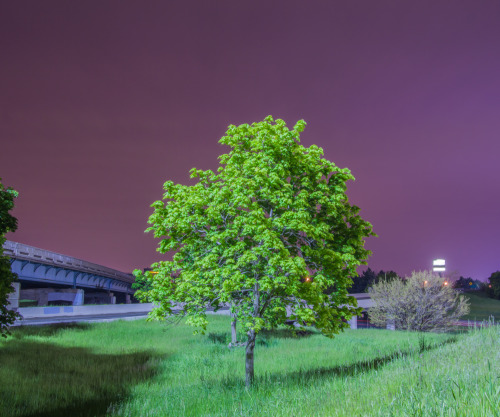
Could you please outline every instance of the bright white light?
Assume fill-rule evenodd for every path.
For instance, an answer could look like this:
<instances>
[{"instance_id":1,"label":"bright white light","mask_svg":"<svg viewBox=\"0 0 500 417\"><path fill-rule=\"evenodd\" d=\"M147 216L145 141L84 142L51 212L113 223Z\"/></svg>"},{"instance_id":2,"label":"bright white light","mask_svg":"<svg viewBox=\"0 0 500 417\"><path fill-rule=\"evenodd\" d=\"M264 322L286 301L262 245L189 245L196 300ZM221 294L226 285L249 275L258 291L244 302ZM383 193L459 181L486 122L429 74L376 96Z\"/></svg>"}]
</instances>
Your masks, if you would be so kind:
<instances>
[{"instance_id":1,"label":"bright white light","mask_svg":"<svg viewBox=\"0 0 500 417\"><path fill-rule=\"evenodd\" d=\"M436 272L444 272L445 270L445 260L443 259L437 259L433 260L433 271Z\"/></svg>"}]
</instances>

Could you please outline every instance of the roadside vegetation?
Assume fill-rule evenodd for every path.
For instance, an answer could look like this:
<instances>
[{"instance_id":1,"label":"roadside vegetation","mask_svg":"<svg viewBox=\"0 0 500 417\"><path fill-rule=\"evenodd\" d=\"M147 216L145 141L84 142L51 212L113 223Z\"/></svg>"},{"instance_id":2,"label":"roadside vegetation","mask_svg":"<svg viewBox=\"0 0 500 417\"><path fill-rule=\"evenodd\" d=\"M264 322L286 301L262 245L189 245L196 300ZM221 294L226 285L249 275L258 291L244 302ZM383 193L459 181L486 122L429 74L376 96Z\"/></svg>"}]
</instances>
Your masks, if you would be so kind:
<instances>
[{"instance_id":1,"label":"roadside vegetation","mask_svg":"<svg viewBox=\"0 0 500 417\"><path fill-rule=\"evenodd\" d=\"M463 334L444 334L378 330L348 330L331 340L312 330L300 332L296 338L286 329L260 333L256 345L255 387L245 389L244 369L240 366L245 349L228 349L230 317L212 316L206 335L193 335L190 327L183 324L167 327L162 323L139 321L75 325L14 328L10 337L0 343L0 416L222 416L408 416L412 415L461 416L496 416L500 407L500 329L496 326Z\"/></svg>"}]
</instances>

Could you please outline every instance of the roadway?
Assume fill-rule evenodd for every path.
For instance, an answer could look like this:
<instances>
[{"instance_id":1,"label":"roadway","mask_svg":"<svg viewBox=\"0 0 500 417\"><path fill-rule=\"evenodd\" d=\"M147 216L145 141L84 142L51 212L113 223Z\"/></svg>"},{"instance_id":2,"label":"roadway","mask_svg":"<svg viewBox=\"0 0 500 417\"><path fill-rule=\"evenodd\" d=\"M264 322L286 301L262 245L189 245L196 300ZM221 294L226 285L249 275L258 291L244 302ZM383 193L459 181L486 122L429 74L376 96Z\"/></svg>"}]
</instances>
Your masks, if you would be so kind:
<instances>
[{"instance_id":1,"label":"roadway","mask_svg":"<svg viewBox=\"0 0 500 417\"><path fill-rule=\"evenodd\" d=\"M109 322L119 320L132 320L145 319L149 313L146 312L131 312L127 313L101 314L73 316L33 317L16 321L12 327L27 325L46 325L62 323L100 322ZM463 327L483 326L489 324L486 322L477 322L465 320L459 320L454 324ZM358 328L370 328L374 326L367 323L366 320L362 320L358 319ZM216 314L229 314L229 309L221 309ZM212 310L206 313L213 314ZM177 313L178 310L174 310L174 314Z\"/></svg>"},{"instance_id":2,"label":"roadway","mask_svg":"<svg viewBox=\"0 0 500 417\"><path fill-rule=\"evenodd\" d=\"M41 317L33 317L20 320L16 320L12 327L27 325L46 325L60 323L96 322L108 322L118 320L130 320L145 319L149 313L146 312L128 313L105 314L65 316Z\"/></svg>"}]
</instances>

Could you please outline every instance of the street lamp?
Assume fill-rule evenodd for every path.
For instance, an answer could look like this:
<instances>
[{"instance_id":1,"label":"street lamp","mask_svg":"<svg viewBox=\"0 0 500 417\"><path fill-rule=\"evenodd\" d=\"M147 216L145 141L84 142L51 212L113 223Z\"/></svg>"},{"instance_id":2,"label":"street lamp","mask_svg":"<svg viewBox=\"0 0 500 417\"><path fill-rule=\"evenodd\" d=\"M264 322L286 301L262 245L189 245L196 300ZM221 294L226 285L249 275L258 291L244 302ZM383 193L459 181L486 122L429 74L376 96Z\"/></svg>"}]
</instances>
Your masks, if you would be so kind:
<instances>
[{"instance_id":1,"label":"street lamp","mask_svg":"<svg viewBox=\"0 0 500 417\"><path fill-rule=\"evenodd\" d=\"M433 272L438 272L440 277L441 277L441 272L443 272L446 270L445 265L445 260L443 259L437 259L433 260Z\"/></svg>"}]
</instances>

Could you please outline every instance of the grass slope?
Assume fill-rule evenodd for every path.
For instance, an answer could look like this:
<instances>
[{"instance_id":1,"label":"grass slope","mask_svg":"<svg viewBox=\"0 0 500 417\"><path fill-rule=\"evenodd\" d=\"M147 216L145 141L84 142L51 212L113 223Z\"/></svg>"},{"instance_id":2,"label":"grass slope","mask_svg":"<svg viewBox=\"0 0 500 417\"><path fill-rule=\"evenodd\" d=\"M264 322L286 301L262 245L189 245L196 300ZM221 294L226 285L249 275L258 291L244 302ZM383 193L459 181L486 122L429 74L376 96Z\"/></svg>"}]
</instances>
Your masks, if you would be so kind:
<instances>
[{"instance_id":1,"label":"grass slope","mask_svg":"<svg viewBox=\"0 0 500 417\"><path fill-rule=\"evenodd\" d=\"M493 299L488 297L485 292L479 291L474 291L465 293L466 297L469 299L471 307L470 313L468 315L463 317L463 319L476 320L488 320L489 316L492 315L494 316L496 321L500 321L500 300Z\"/></svg>"},{"instance_id":2,"label":"grass slope","mask_svg":"<svg viewBox=\"0 0 500 417\"><path fill-rule=\"evenodd\" d=\"M5 416L105 416L379 416L432 415L496 416L500 407L500 329L496 327L457 336L400 332L373 329L348 331L332 340L310 331L293 339L286 331L269 332L261 337L256 349L256 387L250 390L244 388L244 352L242 348L229 351L225 345L229 327L229 318L214 316L207 336L192 336L192 328L182 325L172 327L141 321L104 323L81 326L14 329L14 337L0 343L0 415Z\"/></svg>"}]
</instances>

